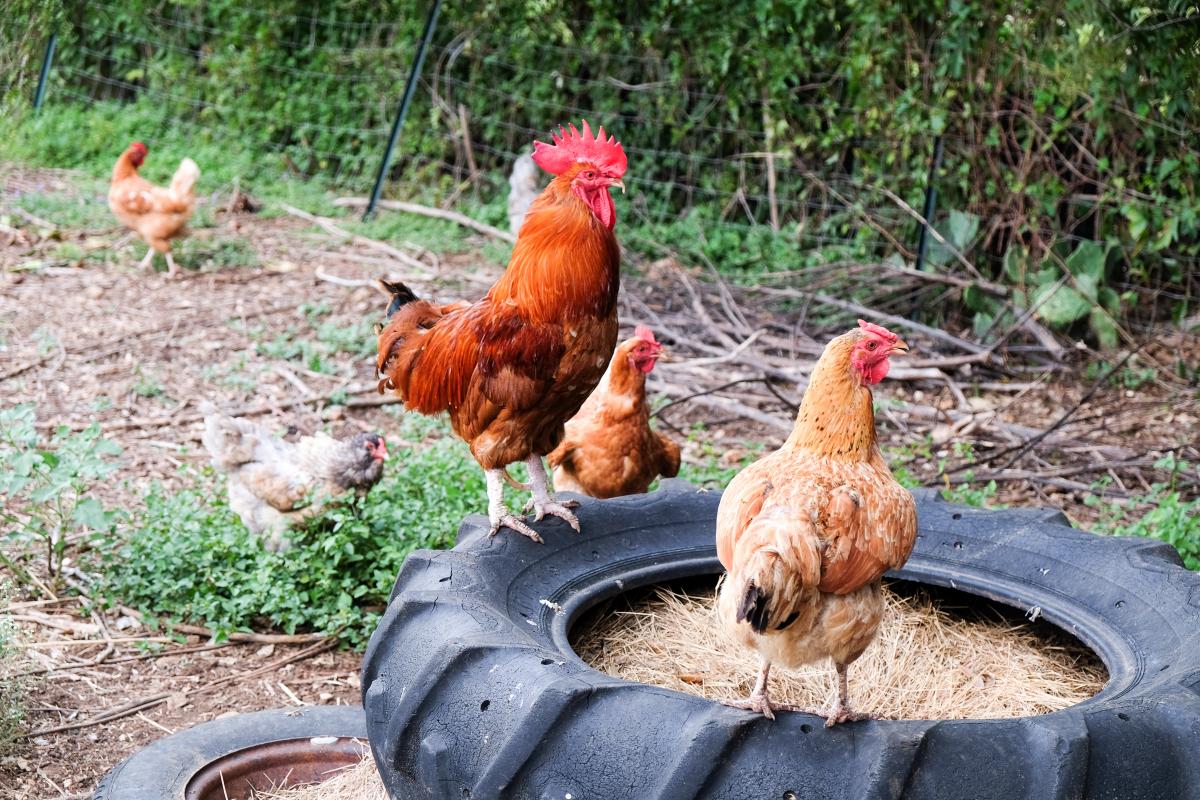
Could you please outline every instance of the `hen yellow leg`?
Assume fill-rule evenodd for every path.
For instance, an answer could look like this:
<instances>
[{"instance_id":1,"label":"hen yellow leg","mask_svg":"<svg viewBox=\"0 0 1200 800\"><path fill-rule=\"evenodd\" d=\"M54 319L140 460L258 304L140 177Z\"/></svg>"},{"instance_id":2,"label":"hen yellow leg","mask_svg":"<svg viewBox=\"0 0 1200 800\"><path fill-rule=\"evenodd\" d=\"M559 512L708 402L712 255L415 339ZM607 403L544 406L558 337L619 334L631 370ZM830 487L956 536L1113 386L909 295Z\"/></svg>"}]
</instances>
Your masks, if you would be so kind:
<instances>
[{"instance_id":1,"label":"hen yellow leg","mask_svg":"<svg viewBox=\"0 0 1200 800\"><path fill-rule=\"evenodd\" d=\"M799 710L792 706L784 704L776 704L771 701L768 687L771 662L763 657L760 672L748 700L727 700L722 703L732 707L762 713L766 718L774 720L774 710Z\"/></svg>"},{"instance_id":2,"label":"hen yellow leg","mask_svg":"<svg viewBox=\"0 0 1200 800\"><path fill-rule=\"evenodd\" d=\"M143 269L143 270L152 268L152 264L154 253L153 247L149 247L146 254L139 264L139 268Z\"/></svg>"},{"instance_id":3,"label":"hen yellow leg","mask_svg":"<svg viewBox=\"0 0 1200 800\"><path fill-rule=\"evenodd\" d=\"M168 277L176 277L178 270L176 263L173 258L171 252L167 251L164 255L168 266Z\"/></svg>"},{"instance_id":4,"label":"hen yellow leg","mask_svg":"<svg viewBox=\"0 0 1200 800\"><path fill-rule=\"evenodd\" d=\"M849 702L848 682L847 677L848 665L834 662L838 678L838 694L832 708L825 710L815 710L810 712L825 718L825 727L830 727L848 721L859 721L872 718L869 714L852 711Z\"/></svg>"}]
</instances>

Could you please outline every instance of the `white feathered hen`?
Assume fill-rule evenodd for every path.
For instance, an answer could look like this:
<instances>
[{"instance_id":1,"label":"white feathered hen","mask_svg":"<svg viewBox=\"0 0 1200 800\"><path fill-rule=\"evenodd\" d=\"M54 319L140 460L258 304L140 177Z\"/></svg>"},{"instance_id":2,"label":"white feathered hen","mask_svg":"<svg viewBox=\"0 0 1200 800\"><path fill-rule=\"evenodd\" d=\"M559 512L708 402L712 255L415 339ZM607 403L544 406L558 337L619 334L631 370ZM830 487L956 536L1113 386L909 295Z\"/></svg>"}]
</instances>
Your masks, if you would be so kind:
<instances>
[{"instance_id":1,"label":"white feathered hen","mask_svg":"<svg viewBox=\"0 0 1200 800\"><path fill-rule=\"evenodd\" d=\"M302 438L294 444L273 437L267 429L247 420L228 417L206 401L200 408L206 419L202 441L212 458L213 467L228 475L230 506L251 532L265 537L264 544L269 550L285 550L289 544L284 535L289 527L319 514L330 500L350 490L365 492L380 479L387 453L385 440L378 433L360 433L343 440L337 440L322 432Z\"/></svg>"}]
</instances>

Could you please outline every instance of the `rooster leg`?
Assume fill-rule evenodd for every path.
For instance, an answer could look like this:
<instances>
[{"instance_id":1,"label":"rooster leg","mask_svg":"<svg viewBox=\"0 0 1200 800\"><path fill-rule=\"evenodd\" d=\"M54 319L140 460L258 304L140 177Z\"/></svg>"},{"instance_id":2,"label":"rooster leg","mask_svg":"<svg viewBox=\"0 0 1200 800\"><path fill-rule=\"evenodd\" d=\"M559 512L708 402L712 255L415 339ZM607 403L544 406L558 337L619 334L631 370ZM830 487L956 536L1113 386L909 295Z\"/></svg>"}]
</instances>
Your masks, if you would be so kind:
<instances>
[{"instance_id":1,"label":"rooster leg","mask_svg":"<svg viewBox=\"0 0 1200 800\"><path fill-rule=\"evenodd\" d=\"M144 270L153 268L152 267L153 256L155 251L151 246L144 257L139 264L139 267Z\"/></svg>"},{"instance_id":2,"label":"rooster leg","mask_svg":"<svg viewBox=\"0 0 1200 800\"><path fill-rule=\"evenodd\" d=\"M780 709L792 711L791 707L772 703L769 694L768 685L771 663L764 657L762 661L759 675L748 700L726 700L721 702L729 706L761 713L769 719L774 720L774 711Z\"/></svg>"},{"instance_id":3,"label":"rooster leg","mask_svg":"<svg viewBox=\"0 0 1200 800\"><path fill-rule=\"evenodd\" d=\"M495 536L501 527L507 528L528 537L538 543L544 542L540 535L520 518L512 514L504 503L503 495L504 475L504 469L489 469L485 472L489 503L488 504L488 513L490 524L489 536Z\"/></svg>"},{"instance_id":4,"label":"rooster leg","mask_svg":"<svg viewBox=\"0 0 1200 800\"><path fill-rule=\"evenodd\" d=\"M535 521L539 521L548 514L560 518L569 524L577 532L581 531L578 519L570 509L578 506L578 502L569 500L560 502L555 500L548 488L548 479L542 461L542 456L533 453L526 461L530 486L533 496L525 510L533 509Z\"/></svg>"}]
</instances>

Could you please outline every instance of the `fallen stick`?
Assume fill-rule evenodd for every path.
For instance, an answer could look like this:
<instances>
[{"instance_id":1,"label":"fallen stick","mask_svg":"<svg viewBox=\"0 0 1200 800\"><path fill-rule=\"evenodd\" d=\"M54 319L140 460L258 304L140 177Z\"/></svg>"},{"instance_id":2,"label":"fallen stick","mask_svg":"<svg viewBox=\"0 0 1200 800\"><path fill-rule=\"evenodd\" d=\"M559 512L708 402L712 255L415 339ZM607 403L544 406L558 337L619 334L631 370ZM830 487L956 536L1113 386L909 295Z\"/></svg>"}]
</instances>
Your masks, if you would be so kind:
<instances>
[{"instance_id":1,"label":"fallen stick","mask_svg":"<svg viewBox=\"0 0 1200 800\"><path fill-rule=\"evenodd\" d=\"M330 234L360 245L366 246L388 255L406 265L421 272L423 277L428 279L427 265L406 253L384 242L368 237L352 233L340 227L331 219L314 215L287 204L281 204L281 208L289 214L316 224Z\"/></svg>"},{"instance_id":2,"label":"fallen stick","mask_svg":"<svg viewBox=\"0 0 1200 800\"><path fill-rule=\"evenodd\" d=\"M449 221L510 243L515 243L517 237L509 232L478 221L461 213L402 201L390 200L380 200L377 204L378 208L393 210ZM333 206L363 208L369 204L367 198L343 197L333 201Z\"/></svg>"},{"instance_id":3,"label":"fallen stick","mask_svg":"<svg viewBox=\"0 0 1200 800\"><path fill-rule=\"evenodd\" d=\"M295 398L279 402L244 406L227 412L229 416L237 417L256 416L311 403L322 403L330 401L337 394L359 395L378 391L375 386L352 385L339 387L327 392L309 397ZM102 432L107 432L184 425L202 421L205 415L200 412L176 417L141 418L111 423L100 423ZM67 429L76 431L85 429L93 423L71 422L66 424ZM386 403L358 403L351 397L345 405L349 407L379 405ZM39 427L59 427L43 423L39 423Z\"/></svg>"},{"instance_id":4,"label":"fallen stick","mask_svg":"<svg viewBox=\"0 0 1200 800\"><path fill-rule=\"evenodd\" d=\"M226 637L230 642L268 644L301 644L324 640L329 637L325 634L262 634L250 632L231 632ZM174 623L169 625L164 624L159 626L170 631L215 638L216 634L210 629L200 626L181 623ZM122 613L132 617L145 627L144 614L133 609L123 605L118 607Z\"/></svg>"},{"instance_id":5,"label":"fallen stick","mask_svg":"<svg viewBox=\"0 0 1200 800\"><path fill-rule=\"evenodd\" d=\"M799 290L757 286L747 289L769 295L801 299L809 298L823 304L882 320L895 326L913 330L971 353L991 355L990 349L937 329L896 315L884 313L852 301L838 299L827 295Z\"/></svg>"},{"instance_id":6,"label":"fallen stick","mask_svg":"<svg viewBox=\"0 0 1200 800\"><path fill-rule=\"evenodd\" d=\"M83 721L35 730L20 735L19 738L28 739L46 735L95 726L138 713L161 704L176 695L192 697L205 693L234 680L245 680L267 672L273 671L285 665L309 658L335 646L338 641L336 637L330 637L299 652L250 671L223 677L196 688L179 692L160 692L102 712L96 716Z\"/></svg>"}]
</instances>

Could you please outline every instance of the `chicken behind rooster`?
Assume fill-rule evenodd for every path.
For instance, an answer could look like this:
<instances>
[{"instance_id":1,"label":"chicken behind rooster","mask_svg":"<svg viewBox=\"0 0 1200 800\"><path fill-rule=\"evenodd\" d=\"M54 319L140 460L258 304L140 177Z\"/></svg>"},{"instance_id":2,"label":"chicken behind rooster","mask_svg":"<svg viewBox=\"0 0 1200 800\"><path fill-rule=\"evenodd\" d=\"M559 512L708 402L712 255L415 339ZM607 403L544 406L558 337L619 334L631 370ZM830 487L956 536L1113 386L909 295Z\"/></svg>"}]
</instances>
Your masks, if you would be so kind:
<instances>
[{"instance_id":1,"label":"chicken behind rooster","mask_svg":"<svg viewBox=\"0 0 1200 800\"><path fill-rule=\"evenodd\" d=\"M343 440L337 440L322 432L302 438L294 444L273 437L268 430L247 420L228 417L206 401L200 408L206 419L202 441L212 458L213 467L228 476L230 507L253 534L266 536L265 545L269 550L284 550L289 545L284 535L289 527L318 515L330 500L348 491L366 492L381 478L387 453L385 440L376 433L360 433Z\"/></svg>"},{"instance_id":2,"label":"chicken behind rooster","mask_svg":"<svg viewBox=\"0 0 1200 800\"><path fill-rule=\"evenodd\" d=\"M914 498L894 480L876 442L871 388L887 375L890 355L908 350L905 342L879 325L859 321L860 328L830 341L811 375L792 434L780 449L749 466L735 477L723 495L717 516L717 555L727 571L716 605L721 626L736 642L760 653L762 668L749 700L736 705L773 717L774 709L801 710L825 716L827 726L863 717L850 709L846 669L874 639L883 610L881 578L887 570L904 565L917 537ZM829 710L800 709L771 702L767 685L772 664L794 668L826 658L832 658L839 680L838 696Z\"/></svg>"},{"instance_id":3,"label":"chicken behind rooster","mask_svg":"<svg viewBox=\"0 0 1200 800\"><path fill-rule=\"evenodd\" d=\"M140 176L137 171L144 161L148 150L142 142L134 141L121 155L114 166L108 197L110 209L122 224L139 235L149 248L140 265L144 269L150 267L155 251L164 254L168 266L169 276L176 276L178 269L170 250L170 240L183 235L187 223L195 209L194 186L200 174L196 163L188 157L182 160L168 187L164 188L155 186Z\"/></svg>"},{"instance_id":4,"label":"chicken behind rooster","mask_svg":"<svg viewBox=\"0 0 1200 800\"><path fill-rule=\"evenodd\" d=\"M573 491L599 498L609 498L645 492L656 478L677 476L680 465L680 450L677 444L650 427L650 408L646 401L645 383L663 349L647 326L638 325L634 336L617 347L606 373L578 413L566 425L563 441L546 457L553 471L554 491Z\"/></svg>"}]
</instances>

